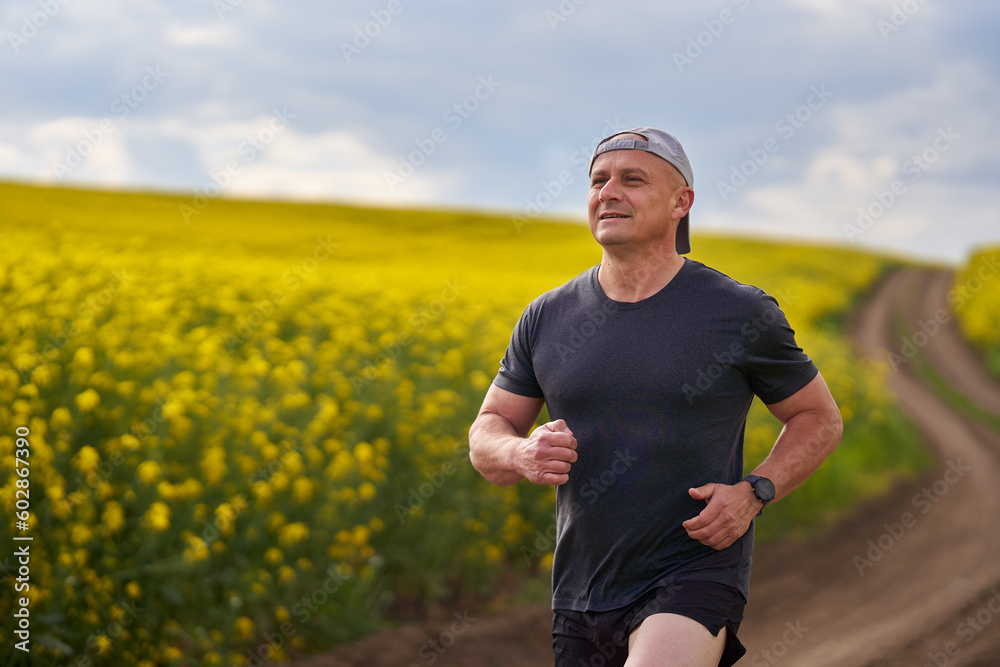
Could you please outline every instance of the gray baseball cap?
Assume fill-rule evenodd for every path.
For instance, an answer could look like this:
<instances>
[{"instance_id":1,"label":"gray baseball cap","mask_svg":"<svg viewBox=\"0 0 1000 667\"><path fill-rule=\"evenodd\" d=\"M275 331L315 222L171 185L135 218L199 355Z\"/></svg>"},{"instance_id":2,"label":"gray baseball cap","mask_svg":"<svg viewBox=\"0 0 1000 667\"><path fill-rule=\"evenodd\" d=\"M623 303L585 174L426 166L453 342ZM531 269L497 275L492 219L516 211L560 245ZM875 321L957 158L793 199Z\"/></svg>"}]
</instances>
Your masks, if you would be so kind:
<instances>
[{"instance_id":1,"label":"gray baseball cap","mask_svg":"<svg viewBox=\"0 0 1000 667\"><path fill-rule=\"evenodd\" d=\"M669 133L658 129L646 127L639 127L611 135L597 144L592 157L588 174L592 171L594 162L597 156L603 153L616 150L640 150L652 153L663 159L676 168L685 180L688 187L693 187L693 172L687 156L679 141ZM676 249L679 254L689 253L691 249L690 239L689 214L681 219L678 225L675 242ZM619 136L627 134L641 135L645 140Z\"/></svg>"}]
</instances>

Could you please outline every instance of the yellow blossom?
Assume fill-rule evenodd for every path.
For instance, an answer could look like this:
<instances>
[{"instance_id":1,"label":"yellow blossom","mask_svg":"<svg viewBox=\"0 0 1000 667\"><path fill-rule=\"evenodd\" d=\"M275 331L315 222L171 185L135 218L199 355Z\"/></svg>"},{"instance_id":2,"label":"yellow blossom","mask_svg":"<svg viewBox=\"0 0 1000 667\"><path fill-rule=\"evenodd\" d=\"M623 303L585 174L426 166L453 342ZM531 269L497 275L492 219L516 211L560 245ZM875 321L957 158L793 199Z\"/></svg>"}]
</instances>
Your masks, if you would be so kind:
<instances>
[{"instance_id":1,"label":"yellow blossom","mask_svg":"<svg viewBox=\"0 0 1000 667\"><path fill-rule=\"evenodd\" d=\"M80 411L86 413L92 411L100 402L100 396L93 388L89 388L75 397L75 403Z\"/></svg>"},{"instance_id":2,"label":"yellow blossom","mask_svg":"<svg viewBox=\"0 0 1000 667\"><path fill-rule=\"evenodd\" d=\"M81 448L76 457L76 465L79 471L83 473L88 473L94 471L100 462L100 455L93 447L86 445Z\"/></svg>"},{"instance_id":3,"label":"yellow blossom","mask_svg":"<svg viewBox=\"0 0 1000 667\"><path fill-rule=\"evenodd\" d=\"M279 543L286 547L294 545L309 537L309 528L303 523L297 522L282 526L279 530L278 537Z\"/></svg>"},{"instance_id":4,"label":"yellow blossom","mask_svg":"<svg viewBox=\"0 0 1000 667\"><path fill-rule=\"evenodd\" d=\"M93 637L93 645L98 655L102 656L108 653L112 645L111 641L105 634L99 634Z\"/></svg>"},{"instance_id":5,"label":"yellow blossom","mask_svg":"<svg viewBox=\"0 0 1000 667\"><path fill-rule=\"evenodd\" d=\"M294 500L299 504L305 504L309 502L312 496L313 490L313 483L307 478L300 477L295 479L292 485L292 495Z\"/></svg>"},{"instance_id":6,"label":"yellow blossom","mask_svg":"<svg viewBox=\"0 0 1000 667\"><path fill-rule=\"evenodd\" d=\"M376 493L376 487L370 482L363 482L358 489L358 496L363 500L369 500L375 497Z\"/></svg>"},{"instance_id":7,"label":"yellow blossom","mask_svg":"<svg viewBox=\"0 0 1000 667\"><path fill-rule=\"evenodd\" d=\"M239 637L246 639L251 639L254 637L256 630L256 625L251 619L245 616L239 616L234 623L234 629Z\"/></svg>"},{"instance_id":8,"label":"yellow blossom","mask_svg":"<svg viewBox=\"0 0 1000 667\"><path fill-rule=\"evenodd\" d=\"M170 526L171 510L165 503L158 501L152 504L145 514L144 519L145 524L148 529L159 532L167 530Z\"/></svg>"},{"instance_id":9,"label":"yellow blossom","mask_svg":"<svg viewBox=\"0 0 1000 667\"><path fill-rule=\"evenodd\" d=\"M161 473L160 465L155 460L148 460L141 462L137 468L137 474L140 480L147 484L151 483L158 479Z\"/></svg>"}]
</instances>

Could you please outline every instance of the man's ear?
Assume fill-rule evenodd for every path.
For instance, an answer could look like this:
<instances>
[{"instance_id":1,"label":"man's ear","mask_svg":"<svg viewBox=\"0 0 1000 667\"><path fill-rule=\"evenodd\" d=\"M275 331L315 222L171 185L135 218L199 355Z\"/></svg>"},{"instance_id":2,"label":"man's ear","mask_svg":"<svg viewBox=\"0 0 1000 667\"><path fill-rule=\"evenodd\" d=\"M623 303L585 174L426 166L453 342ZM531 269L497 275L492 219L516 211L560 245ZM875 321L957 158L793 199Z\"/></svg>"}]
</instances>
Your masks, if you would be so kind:
<instances>
[{"instance_id":1,"label":"man's ear","mask_svg":"<svg viewBox=\"0 0 1000 667\"><path fill-rule=\"evenodd\" d=\"M688 214L693 205L694 199L694 190L684 185L675 198L675 206L672 218L679 220Z\"/></svg>"}]
</instances>

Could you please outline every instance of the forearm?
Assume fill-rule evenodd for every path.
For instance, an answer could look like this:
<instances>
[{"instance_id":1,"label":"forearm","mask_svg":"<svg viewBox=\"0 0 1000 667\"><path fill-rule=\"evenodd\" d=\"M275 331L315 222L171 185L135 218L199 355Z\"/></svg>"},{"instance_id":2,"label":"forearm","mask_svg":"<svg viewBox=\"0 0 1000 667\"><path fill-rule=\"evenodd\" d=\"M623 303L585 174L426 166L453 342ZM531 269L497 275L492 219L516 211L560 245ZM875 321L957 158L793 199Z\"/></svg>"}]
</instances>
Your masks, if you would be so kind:
<instances>
[{"instance_id":1,"label":"forearm","mask_svg":"<svg viewBox=\"0 0 1000 667\"><path fill-rule=\"evenodd\" d=\"M515 470L515 452L517 445L525 439L519 435L511 422L498 414L485 412L480 414L470 428L469 434L470 450L470 457L472 464L483 477L495 485L504 486L515 484L524 477Z\"/></svg>"},{"instance_id":2,"label":"forearm","mask_svg":"<svg viewBox=\"0 0 1000 667\"><path fill-rule=\"evenodd\" d=\"M767 478L774 482L776 493L774 501L785 497L805 481L837 446L842 434L842 423L839 411L835 407L822 411L805 411L794 415L786 422L769 455L752 473Z\"/></svg>"}]
</instances>

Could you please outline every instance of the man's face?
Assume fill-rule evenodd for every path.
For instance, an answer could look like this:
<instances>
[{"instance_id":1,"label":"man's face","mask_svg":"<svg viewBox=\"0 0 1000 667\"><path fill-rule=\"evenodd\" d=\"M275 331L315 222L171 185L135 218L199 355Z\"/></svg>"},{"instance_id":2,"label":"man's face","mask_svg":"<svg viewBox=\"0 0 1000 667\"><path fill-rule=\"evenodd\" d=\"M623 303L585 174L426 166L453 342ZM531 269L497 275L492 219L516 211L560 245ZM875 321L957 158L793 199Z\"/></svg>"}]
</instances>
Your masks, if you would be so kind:
<instances>
[{"instance_id":1,"label":"man's face","mask_svg":"<svg viewBox=\"0 0 1000 667\"><path fill-rule=\"evenodd\" d=\"M670 236L693 202L693 190L685 185L683 178L675 168L660 157L646 151L625 149L599 154L594 163L588 200L588 209L590 229L596 240L603 246L637 243L659 242ZM642 138L637 135L621 135L625 137Z\"/></svg>"}]
</instances>

